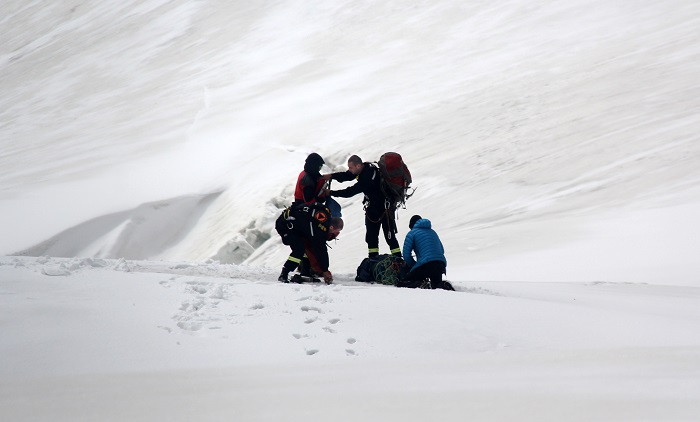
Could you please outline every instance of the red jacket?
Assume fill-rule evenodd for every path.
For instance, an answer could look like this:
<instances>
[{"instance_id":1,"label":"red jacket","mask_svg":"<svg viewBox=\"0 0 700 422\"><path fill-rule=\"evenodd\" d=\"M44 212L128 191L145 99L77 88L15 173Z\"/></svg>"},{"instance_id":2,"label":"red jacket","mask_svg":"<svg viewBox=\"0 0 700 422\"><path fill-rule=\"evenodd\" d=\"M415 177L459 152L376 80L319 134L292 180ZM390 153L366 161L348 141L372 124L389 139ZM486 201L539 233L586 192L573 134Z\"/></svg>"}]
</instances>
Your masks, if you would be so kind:
<instances>
[{"instance_id":1,"label":"red jacket","mask_svg":"<svg viewBox=\"0 0 700 422\"><path fill-rule=\"evenodd\" d=\"M316 202L324 202L325 197L321 195L325 182L324 178L320 178L316 181L304 170L299 174L294 195L295 203L301 203L310 204Z\"/></svg>"}]
</instances>

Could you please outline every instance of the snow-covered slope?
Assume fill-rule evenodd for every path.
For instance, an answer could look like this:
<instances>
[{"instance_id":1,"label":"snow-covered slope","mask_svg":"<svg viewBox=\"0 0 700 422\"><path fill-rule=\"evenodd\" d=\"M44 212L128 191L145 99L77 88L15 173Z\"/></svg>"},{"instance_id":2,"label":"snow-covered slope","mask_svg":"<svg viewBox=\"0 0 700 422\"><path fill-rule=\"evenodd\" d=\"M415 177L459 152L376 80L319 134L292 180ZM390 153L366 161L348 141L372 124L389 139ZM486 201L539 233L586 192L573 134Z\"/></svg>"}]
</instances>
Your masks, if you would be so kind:
<instances>
[{"instance_id":1,"label":"snow-covered slope","mask_svg":"<svg viewBox=\"0 0 700 422\"><path fill-rule=\"evenodd\" d=\"M383 421L546 420L698 420L700 390L700 262L697 258L700 208L700 4L693 0L643 1L630 0L370 1L365 0L217 2L210 0L153 0L32 2L9 0L0 3L0 251L0 260L0 420L94 421L99 420ZM273 220L291 200L293 183L312 150L326 158L326 171L342 171L351 153L371 162L387 151L400 151L411 170L418 190L398 216L401 241L412 213L430 218L447 249L448 276L458 291L407 290L353 282L353 273L366 252L361 197L342 201L346 227L330 253L334 285L288 285L274 281L288 252L273 232Z\"/></svg>"},{"instance_id":2,"label":"snow-covered slope","mask_svg":"<svg viewBox=\"0 0 700 422\"><path fill-rule=\"evenodd\" d=\"M286 253L270 229L280 207L289 202L290 190L308 152L317 151L327 159L328 171L341 169L351 153L373 161L384 151L400 151L413 172L418 191L400 216L401 231L414 212L430 218L445 240L452 262L483 264L515 253L550 252L572 243L605 237L619 243L621 259L629 254L628 232L601 232L596 222L631 215L641 220L654 214L641 209L698 204L700 176L698 130L700 54L696 33L699 11L695 2L602 2L505 1L492 4L453 2L339 2L312 5L297 1L251 4L151 0L110 5L93 1L45 4L13 2L3 4L0 88L2 92L0 179L2 220L15 222L3 228L0 251L7 253L201 260L277 265ZM365 253L361 209L357 199L345 202L348 227L335 249L334 266L351 272ZM664 236L646 239L650 254L671 259L685 250L661 245ZM670 240L698 230L693 218L665 225ZM585 263L569 258L583 279L608 276L589 273L588 261L606 256L588 256ZM213 192L221 194L196 206L173 206ZM520 267L518 278L538 279L542 275ZM678 263L659 263L656 279ZM512 277L491 266L493 279ZM635 268L635 260L622 259L626 271ZM654 217L643 222L652 226L664 223Z\"/></svg>"}]
</instances>

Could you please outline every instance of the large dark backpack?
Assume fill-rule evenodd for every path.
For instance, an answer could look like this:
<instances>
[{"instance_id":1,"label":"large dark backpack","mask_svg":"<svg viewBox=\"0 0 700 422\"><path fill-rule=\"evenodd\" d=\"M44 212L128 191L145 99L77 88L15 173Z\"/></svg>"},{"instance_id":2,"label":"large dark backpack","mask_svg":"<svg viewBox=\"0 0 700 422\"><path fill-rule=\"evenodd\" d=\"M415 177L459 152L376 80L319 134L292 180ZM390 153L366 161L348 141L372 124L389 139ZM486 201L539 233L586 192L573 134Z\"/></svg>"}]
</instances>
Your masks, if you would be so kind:
<instances>
[{"instance_id":1,"label":"large dark backpack","mask_svg":"<svg viewBox=\"0 0 700 422\"><path fill-rule=\"evenodd\" d=\"M392 255L384 254L369 258L364 258L357 270L356 281L369 282L376 282L381 284L396 285L400 279L400 271L404 261L400 258Z\"/></svg>"},{"instance_id":2,"label":"large dark backpack","mask_svg":"<svg viewBox=\"0 0 700 422\"><path fill-rule=\"evenodd\" d=\"M377 164L381 178L380 185L383 193L395 208L405 205L405 201L413 194L408 192L409 187L412 182L411 174L400 154L393 152L387 152L381 156Z\"/></svg>"},{"instance_id":3,"label":"large dark backpack","mask_svg":"<svg viewBox=\"0 0 700 422\"><path fill-rule=\"evenodd\" d=\"M283 244L288 245L287 240L288 234L298 222L299 217L303 219L301 224L308 224L307 221L314 221L327 227L330 223L331 215L330 209L325 205L319 202L315 202L311 204L299 203L301 204L293 204L284 210L276 221L275 226L277 232L282 238Z\"/></svg>"}]
</instances>

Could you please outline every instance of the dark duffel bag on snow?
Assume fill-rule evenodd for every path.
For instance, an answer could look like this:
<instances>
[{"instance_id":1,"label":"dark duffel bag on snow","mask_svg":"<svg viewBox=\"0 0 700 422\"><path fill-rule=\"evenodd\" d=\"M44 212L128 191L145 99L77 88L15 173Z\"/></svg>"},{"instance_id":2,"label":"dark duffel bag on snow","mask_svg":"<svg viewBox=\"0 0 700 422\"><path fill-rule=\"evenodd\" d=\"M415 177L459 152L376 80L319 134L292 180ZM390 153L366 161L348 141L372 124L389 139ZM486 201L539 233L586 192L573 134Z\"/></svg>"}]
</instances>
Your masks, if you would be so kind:
<instances>
[{"instance_id":1,"label":"dark duffel bag on snow","mask_svg":"<svg viewBox=\"0 0 700 422\"><path fill-rule=\"evenodd\" d=\"M381 284L396 285L400 278L400 273L404 263L401 257L385 254L370 258L365 258L357 268L357 274L355 280L362 282L376 282Z\"/></svg>"}]
</instances>

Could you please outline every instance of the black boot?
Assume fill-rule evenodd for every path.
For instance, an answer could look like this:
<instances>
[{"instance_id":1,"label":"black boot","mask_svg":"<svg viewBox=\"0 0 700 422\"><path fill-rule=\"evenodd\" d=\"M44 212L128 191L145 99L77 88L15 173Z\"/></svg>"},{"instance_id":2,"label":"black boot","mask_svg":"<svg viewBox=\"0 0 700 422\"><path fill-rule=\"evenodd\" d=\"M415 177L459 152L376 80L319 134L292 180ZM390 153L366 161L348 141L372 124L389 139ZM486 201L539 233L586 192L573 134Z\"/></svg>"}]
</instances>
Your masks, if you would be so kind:
<instances>
[{"instance_id":1,"label":"black boot","mask_svg":"<svg viewBox=\"0 0 700 422\"><path fill-rule=\"evenodd\" d=\"M290 271L288 269L284 268L283 268L281 273L278 278L278 281L286 283L290 283L289 282L288 276Z\"/></svg>"},{"instance_id":2,"label":"black boot","mask_svg":"<svg viewBox=\"0 0 700 422\"><path fill-rule=\"evenodd\" d=\"M440 279L434 279L436 280L431 280L430 283L432 289L443 289L444 287L443 281Z\"/></svg>"},{"instance_id":3,"label":"black boot","mask_svg":"<svg viewBox=\"0 0 700 422\"><path fill-rule=\"evenodd\" d=\"M310 261L308 257L304 256L301 261L299 267L299 271L302 276L311 276L311 266Z\"/></svg>"}]
</instances>

